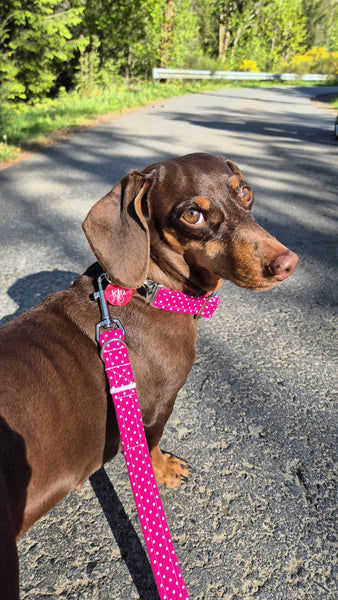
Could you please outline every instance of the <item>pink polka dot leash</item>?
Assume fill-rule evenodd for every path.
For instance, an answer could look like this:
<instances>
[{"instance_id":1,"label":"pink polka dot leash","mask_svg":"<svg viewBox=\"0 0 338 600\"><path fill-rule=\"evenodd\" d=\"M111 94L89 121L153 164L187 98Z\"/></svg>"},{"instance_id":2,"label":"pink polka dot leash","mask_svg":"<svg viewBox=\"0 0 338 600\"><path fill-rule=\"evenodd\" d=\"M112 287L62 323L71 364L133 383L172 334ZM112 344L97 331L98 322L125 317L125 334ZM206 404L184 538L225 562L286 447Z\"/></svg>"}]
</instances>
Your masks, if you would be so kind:
<instances>
[{"instance_id":1,"label":"pink polka dot leash","mask_svg":"<svg viewBox=\"0 0 338 600\"><path fill-rule=\"evenodd\" d=\"M146 545L155 580L161 600L189 600L188 594L175 551L154 474L144 430L134 377L129 357L128 348L124 338L124 330L118 319L111 319L108 312L107 301L120 306L125 305L123 288L113 286L103 291L102 284L105 275L101 275L98 281L99 292L94 297L99 299L103 319L97 326L97 338L101 348L101 356L104 362L110 390L115 408L125 460ZM209 317L214 310L210 304L211 300L220 300L208 296L201 299L175 291L157 287L155 295L153 290L146 289L149 303L162 309ZM135 290L127 290L129 301ZM110 301L118 298L118 304ZM149 296L152 290L153 297Z\"/></svg>"},{"instance_id":2,"label":"pink polka dot leash","mask_svg":"<svg viewBox=\"0 0 338 600\"><path fill-rule=\"evenodd\" d=\"M104 361L111 393L114 403L125 459L139 517L147 549L159 593L161 600L189 599L181 571L179 566L155 479L148 447L145 436L137 395L136 386L122 329L118 328L114 330L104 331L100 334L101 355Z\"/></svg>"}]
</instances>

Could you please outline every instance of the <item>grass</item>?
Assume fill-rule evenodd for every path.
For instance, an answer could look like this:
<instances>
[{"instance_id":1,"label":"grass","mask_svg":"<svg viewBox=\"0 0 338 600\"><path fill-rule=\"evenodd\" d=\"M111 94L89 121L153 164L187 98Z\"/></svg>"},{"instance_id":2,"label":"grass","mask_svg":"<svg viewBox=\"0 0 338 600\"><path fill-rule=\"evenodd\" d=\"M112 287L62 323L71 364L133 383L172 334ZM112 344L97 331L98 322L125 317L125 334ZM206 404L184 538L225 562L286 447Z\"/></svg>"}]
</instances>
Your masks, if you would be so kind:
<instances>
[{"instance_id":1,"label":"grass","mask_svg":"<svg viewBox=\"0 0 338 600\"><path fill-rule=\"evenodd\" d=\"M64 93L55 99L47 99L40 104L30 105L23 103L3 106L0 116L1 120L0 139L0 163L12 160L18 157L22 150L31 150L54 141L88 126L95 124L96 120L105 115L111 116L164 99L186 94L235 87L253 87L280 86L280 83L270 82L243 82L239 83L220 81L182 81L177 80L164 83L156 82L134 83L114 85L108 89L96 89L89 97L77 92Z\"/></svg>"},{"instance_id":2,"label":"grass","mask_svg":"<svg viewBox=\"0 0 338 600\"><path fill-rule=\"evenodd\" d=\"M334 98L332 101L331 99L331 104L334 109L338 110L338 97Z\"/></svg>"}]
</instances>

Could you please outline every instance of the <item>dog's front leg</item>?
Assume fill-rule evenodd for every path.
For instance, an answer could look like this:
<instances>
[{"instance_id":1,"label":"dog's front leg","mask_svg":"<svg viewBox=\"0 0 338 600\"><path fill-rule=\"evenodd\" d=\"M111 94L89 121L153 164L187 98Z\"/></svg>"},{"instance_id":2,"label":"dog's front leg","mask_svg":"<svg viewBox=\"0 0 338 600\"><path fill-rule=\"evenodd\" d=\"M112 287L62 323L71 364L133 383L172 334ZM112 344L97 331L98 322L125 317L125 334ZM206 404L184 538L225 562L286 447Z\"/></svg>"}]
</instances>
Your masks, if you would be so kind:
<instances>
[{"instance_id":1,"label":"dog's front leg","mask_svg":"<svg viewBox=\"0 0 338 600\"><path fill-rule=\"evenodd\" d=\"M189 474L189 468L186 462L168 453L162 453L162 452L157 444L150 452L155 477L158 484L163 484L170 488L176 488L180 485L182 481L186 481Z\"/></svg>"}]
</instances>

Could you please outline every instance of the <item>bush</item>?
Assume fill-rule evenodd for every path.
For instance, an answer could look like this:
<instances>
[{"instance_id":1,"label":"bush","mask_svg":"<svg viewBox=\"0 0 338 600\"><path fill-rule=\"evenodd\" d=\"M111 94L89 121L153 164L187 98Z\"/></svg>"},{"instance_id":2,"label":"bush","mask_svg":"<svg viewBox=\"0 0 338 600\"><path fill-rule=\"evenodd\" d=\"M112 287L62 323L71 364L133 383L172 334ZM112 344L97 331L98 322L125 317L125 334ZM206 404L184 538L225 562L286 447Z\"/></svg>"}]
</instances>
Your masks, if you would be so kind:
<instances>
[{"instance_id":1,"label":"bush","mask_svg":"<svg viewBox=\"0 0 338 600\"><path fill-rule=\"evenodd\" d=\"M291 61L287 63L281 64L281 70L298 73L298 74L315 73L326 74L335 78L338 74L338 52L330 52L321 47L313 47L304 54L295 55Z\"/></svg>"}]
</instances>

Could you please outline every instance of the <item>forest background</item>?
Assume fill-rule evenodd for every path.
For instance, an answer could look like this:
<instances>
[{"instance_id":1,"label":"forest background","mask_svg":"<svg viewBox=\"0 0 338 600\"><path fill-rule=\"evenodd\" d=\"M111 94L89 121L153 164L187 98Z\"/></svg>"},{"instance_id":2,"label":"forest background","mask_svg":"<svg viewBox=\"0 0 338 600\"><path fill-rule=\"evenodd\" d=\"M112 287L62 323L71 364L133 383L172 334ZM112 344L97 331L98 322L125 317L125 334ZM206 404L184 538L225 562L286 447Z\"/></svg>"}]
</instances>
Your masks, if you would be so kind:
<instances>
[{"instance_id":1,"label":"forest background","mask_svg":"<svg viewBox=\"0 0 338 600\"><path fill-rule=\"evenodd\" d=\"M332 81L338 79L338 0L40 0L1 0L0 12L0 159L12 157L13 152L19 152L18 144L28 138L34 142L42 132L77 123L77 119L149 102L152 98L163 97L201 88L201 83L185 84L178 82L163 85L151 81L151 69L155 67L219 70L261 71L328 74Z\"/></svg>"}]
</instances>

